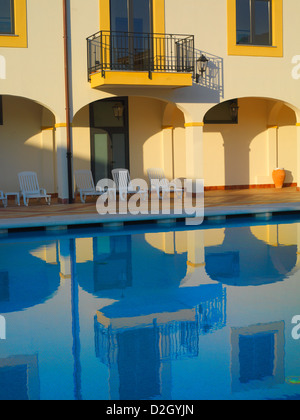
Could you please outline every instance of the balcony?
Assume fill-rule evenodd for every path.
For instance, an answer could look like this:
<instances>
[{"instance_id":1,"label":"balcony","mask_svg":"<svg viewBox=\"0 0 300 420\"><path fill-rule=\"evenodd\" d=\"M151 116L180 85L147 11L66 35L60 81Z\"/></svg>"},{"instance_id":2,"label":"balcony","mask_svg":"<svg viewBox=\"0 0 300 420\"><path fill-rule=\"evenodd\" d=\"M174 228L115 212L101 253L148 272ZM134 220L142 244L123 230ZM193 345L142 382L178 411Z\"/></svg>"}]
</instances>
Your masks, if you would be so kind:
<instances>
[{"instance_id":1,"label":"balcony","mask_svg":"<svg viewBox=\"0 0 300 420\"><path fill-rule=\"evenodd\" d=\"M143 33L113 32L101 31L87 38L88 58L88 77L92 88L119 87L129 86L136 87L152 87L175 88L191 86L193 82L194 72L194 35L178 35Z\"/></svg>"}]
</instances>

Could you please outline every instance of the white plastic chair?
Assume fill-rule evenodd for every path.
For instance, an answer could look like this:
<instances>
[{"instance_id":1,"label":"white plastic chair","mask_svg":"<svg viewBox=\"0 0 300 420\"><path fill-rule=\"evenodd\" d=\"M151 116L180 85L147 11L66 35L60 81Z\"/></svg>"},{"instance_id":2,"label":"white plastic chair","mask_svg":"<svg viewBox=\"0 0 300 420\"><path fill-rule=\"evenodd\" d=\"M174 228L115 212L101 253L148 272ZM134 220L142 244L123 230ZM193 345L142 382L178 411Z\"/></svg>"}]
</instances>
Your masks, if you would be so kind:
<instances>
[{"instance_id":1,"label":"white plastic chair","mask_svg":"<svg viewBox=\"0 0 300 420\"><path fill-rule=\"evenodd\" d=\"M36 172L22 172L18 174L20 187L20 191L22 195L25 206L28 206L30 198L35 198L40 199L44 198L47 204L50 205L51 203L51 195L47 194L46 189L40 189Z\"/></svg>"},{"instance_id":2,"label":"white plastic chair","mask_svg":"<svg viewBox=\"0 0 300 420\"><path fill-rule=\"evenodd\" d=\"M165 193L169 193L174 192L180 198L182 198L183 194L183 188L178 186L175 179L173 182L168 181L165 176L163 170L160 168L151 168L147 170L151 190L155 190L157 192L158 198L163 198L165 194ZM178 180L180 183L181 184L180 180Z\"/></svg>"},{"instance_id":3,"label":"white plastic chair","mask_svg":"<svg viewBox=\"0 0 300 420\"><path fill-rule=\"evenodd\" d=\"M75 172L75 180L76 188L75 195L80 194L80 198L83 204L84 203L85 203L87 195L88 196L98 196L103 195L104 191L96 189L95 186L91 171L89 170L78 170L76 171Z\"/></svg>"},{"instance_id":4,"label":"white plastic chair","mask_svg":"<svg viewBox=\"0 0 300 420\"><path fill-rule=\"evenodd\" d=\"M0 201L2 201L4 207L7 207L7 198L3 192L1 190L0 192Z\"/></svg>"},{"instance_id":5,"label":"white plastic chair","mask_svg":"<svg viewBox=\"0 0 300 420\"><path fill-rule=\"evenodd\" d=\"M129 172L127 169L119 168L112 170L112 174L113 180L116 186L116 191L118 191L120 197L123 202L127 199L127 194L140 194L144 200L147 198L148 190L141 189L140 187L134 187L132 184ZM116 197L116 192L115 193L115 199Z\"/></svg>"}]
</instances>

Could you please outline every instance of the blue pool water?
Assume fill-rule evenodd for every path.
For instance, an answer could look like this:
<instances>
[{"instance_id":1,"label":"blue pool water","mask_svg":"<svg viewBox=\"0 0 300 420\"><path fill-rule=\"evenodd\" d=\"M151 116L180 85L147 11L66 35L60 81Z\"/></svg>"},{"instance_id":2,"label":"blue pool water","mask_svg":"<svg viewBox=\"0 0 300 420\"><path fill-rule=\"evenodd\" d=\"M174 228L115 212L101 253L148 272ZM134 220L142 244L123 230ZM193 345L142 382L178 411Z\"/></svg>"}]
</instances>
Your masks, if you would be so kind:
<instances>
[{"instance_id":1,"label":"blue pool water","mask_svg":"<svg viewBox=\"0 0 300 420\"><path fill-rule=\"evenodd\" d=\"M150 224L117 230L89 229L68 231L61 235L38 232L14 234L0 238L0 314L5 325L0 342L0 399L66 400L121 400L300 399L300 342L296 333L300 331L292 321L300 312L300 221L288 217L267 222L234 220L225 225L208 223L188 230L180 223L173 229Z\"/></svg>"}]
</instances>

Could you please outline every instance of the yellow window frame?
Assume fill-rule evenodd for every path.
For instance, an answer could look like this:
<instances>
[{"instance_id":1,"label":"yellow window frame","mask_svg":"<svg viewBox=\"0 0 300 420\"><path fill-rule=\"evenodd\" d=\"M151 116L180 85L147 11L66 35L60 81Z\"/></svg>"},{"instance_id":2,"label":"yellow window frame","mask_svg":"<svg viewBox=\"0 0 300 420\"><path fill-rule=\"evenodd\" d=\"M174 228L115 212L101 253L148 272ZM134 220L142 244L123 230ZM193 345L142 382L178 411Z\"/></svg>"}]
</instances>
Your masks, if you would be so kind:
<instances>
[{"instance_id":1,"label":"yellow window frame","mask_svg":"<svg viewBox=\"0 0 300 420\"><path fill-rule=\"evenodd\" d=\"M249 56L278 57L283 57L283 0L272 0L272 46L237 45L236 42L236 0L227 0L227 21L228 43L228 55Z\"/></svg>"},{"instance_id":2,"label":"yellow window frame","mask_svg":"<svg viewBox=\"0 0 300 420\"><path fill-rule=\"evenodd\" d=\"M165 0L153 0L153 14L152 18L153 26L153 34L165 34ZM110 19L110 0L99 0L100 18L100 31L105 31L109 32L111 30ZM105 41L105 46L103 49L103 57L104 55L108 61L109 59L109 51L110 47L108 38ZM164 60L161 56L162 52L160 48L160 54L159 58L155 58L155 60ZM154 46L154 57L156 57L156 53L155 50L156 46Z\"/></svg>"},{"instance_id":3,"label":"yellow window frame","mask_svg":"<svg viewBox=\"0 0 300 420\"><path fill-rule=\"evenodd\" d=\"M14 0L14 16L15 32L14 34L2 35L0 33L0 47L24 48L27 48L27 19L26 0Z\"/></svg>"},{"instance_id":4,"label":"yellow window frame","mask_svg":"<svg viewBox=\"0 0 300 420\"><path fill-rule=\"evenodd\" d=\"M153 33L165 33L165 0L153 0ZM110 0L99 0L100 18L100 31L111 31L110 24Z\"/></svg>"}]
</instances>

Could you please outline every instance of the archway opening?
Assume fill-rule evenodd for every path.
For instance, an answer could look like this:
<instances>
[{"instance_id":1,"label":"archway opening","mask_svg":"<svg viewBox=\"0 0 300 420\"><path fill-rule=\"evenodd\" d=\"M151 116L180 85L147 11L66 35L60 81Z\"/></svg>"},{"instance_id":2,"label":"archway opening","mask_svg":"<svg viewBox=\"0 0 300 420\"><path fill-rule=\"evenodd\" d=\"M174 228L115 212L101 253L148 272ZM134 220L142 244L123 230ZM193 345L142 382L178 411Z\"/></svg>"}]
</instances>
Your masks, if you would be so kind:
<instances>
[{"instance_id":1,"label":"archway opening","mask_svg":"<svg viewBox=\"0 0 300 420\"><path fill-rule=\"evenodd\" d=\"M48 193L55 195L57 192L56 159L56 146L54 130L55 124L55 117L53 113L44 106L30 99L14 96L2 95L2 123L0 126L0 141L1 145L0 166L1 182L0 189L4 191L19 191L18 173L24 171L33 171L37 173L40 186L46 189Z\"/></svg>"},{"instance_id":2,"label":"archway opening","mask_svg":"<svg viewBox=\"0 0 300 420\"><path fill-rule=\"evenodd\" d=\"M163 168L166 178L184 177L186 169L185 156L185 132L184 125L185 121L183 112L173 104L169 111L165 109L170 105L160 99L141 96L130 96L128 97L112 97L88 104L77 112L72 122L73 138L73 149L74 171L84 169L93 171L95 184L102 178L111 178L111 171L114 167L130 169L131 179L138 178L147 180L147 168L158 167ZM122 118L115 118L112 107L119 103L123 105L124 111ZM98 140L98 145L94 143ZM96 170L97 165L100 170Z\"/></svg>"},{"instance_id":3,"label":"archway opening","mask_svg":"<svg viewBox=\"0 0 300 420\"><path fill-rule=\"evenodd\" d=\"M272 173L275 168L281 167L286 170L285 186L296 187L297 171L297 148L296 115L294 110L283 102L272 99L254 97L238 98L238 117L236 121L206 122L204 129L204 164L205 186L212 189L261 188L274 187Z\"/></svg>"}]
</instances>

